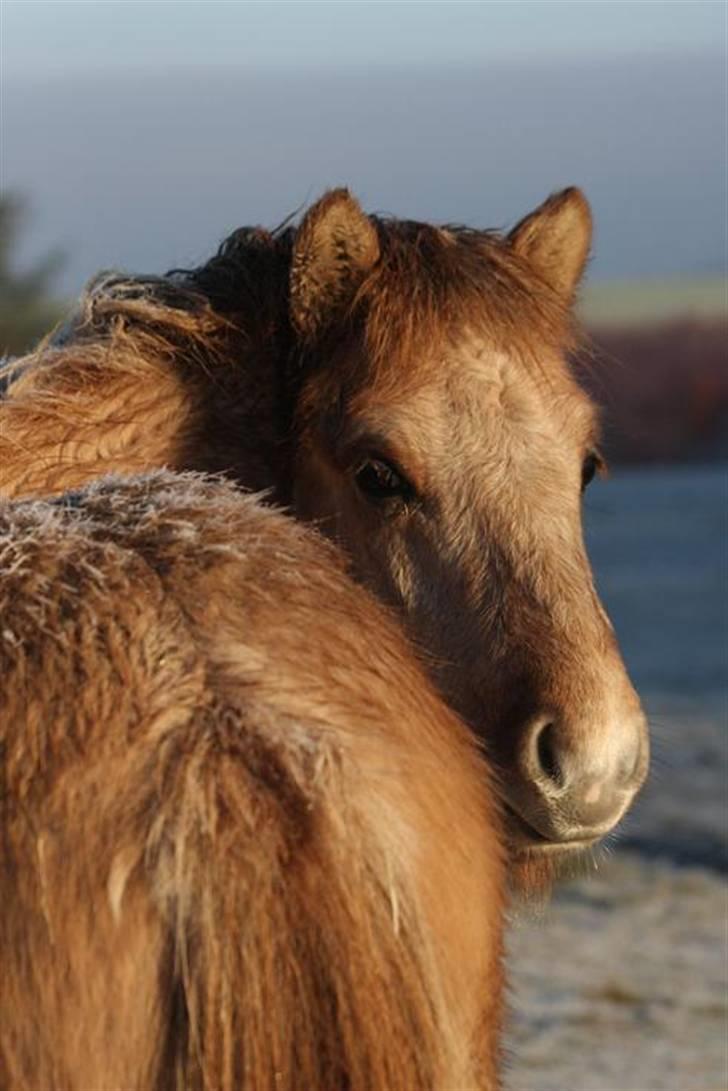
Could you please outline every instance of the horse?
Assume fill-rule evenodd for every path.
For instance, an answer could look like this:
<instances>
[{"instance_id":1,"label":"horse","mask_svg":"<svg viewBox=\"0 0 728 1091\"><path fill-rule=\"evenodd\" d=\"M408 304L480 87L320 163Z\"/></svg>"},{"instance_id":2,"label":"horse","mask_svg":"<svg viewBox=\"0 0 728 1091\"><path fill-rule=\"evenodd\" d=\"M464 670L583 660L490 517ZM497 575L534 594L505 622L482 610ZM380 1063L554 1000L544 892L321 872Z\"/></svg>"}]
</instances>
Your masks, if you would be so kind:
<instances>
[{"instance_id":1,"label":"horse","mask_svg":"<svg viewBox=\"0 0 728 1091\"><path fill-rule=\"evenodd\" d=\"M505 869L498 811L487 765L472 733L439 698L392 613L345 573L341 552L312 530L220 479L158 470L141 476L105 477L55 499L0 502L0 839L0 1012L0 1082L7 1091L131 1091L455 1091L496 1091L502 987L501 948Z\"/></svg>"},{"instance_id":2,"label":"horse","mask_svg":"<svg viewBox=\"0 0 728 1091\"><path fill-rule=\"evenodd\" d=\"M580 496L602 466L597 412L568 365L579 336L572 309L591 243L591 214L585 197L573 187L550 197L506 234L366 215L347 189L329 191L308 210L299 226L239 229L202 267L154 279L105 274L92 285L76 313L55 336L5 370L6 396L0 403L0 492L13 497L58 492L110 471L132 473L162 467L224 474L316 527L345 550L353 575L395 611L443 697L483 741L504 792L513 883L532 889L595 844L624 814L645 779L649 759L645 718L621 658L614 633L597 595L583 540Z\"/></svg>"}]
</instances>

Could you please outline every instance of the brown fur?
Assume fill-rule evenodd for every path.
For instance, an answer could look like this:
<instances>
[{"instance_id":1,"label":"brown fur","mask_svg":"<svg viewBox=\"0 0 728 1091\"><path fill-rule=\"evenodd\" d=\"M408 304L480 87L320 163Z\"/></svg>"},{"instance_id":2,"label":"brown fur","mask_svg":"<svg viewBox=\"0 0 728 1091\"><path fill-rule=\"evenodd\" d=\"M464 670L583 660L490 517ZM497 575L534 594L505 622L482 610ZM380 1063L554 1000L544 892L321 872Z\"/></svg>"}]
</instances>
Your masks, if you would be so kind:
<instances>
[{"instance_id":1,"label":"brown fur","mask_svg":"<svg viewBox=\"0 0 728 1091\"><path fill-rule=\"evenodd\" d=\"M366 311L366 345L373 360L399 362L407 372L423 348L476 324L498 343L536 355L546 343L555 347L573 338L569 310L536 269L496 233L394 220L374 221L359 271L363 284L340 257L345 285L319 284L304 253L318 218L341 201L341 191L334 191L317 205L296 236L288 227L275 234L243 228L225 243L219 255L198 270L170 274L169 278L128 279L101 275L89 288L63 336L47 339L34 354L6 365L7 395L0 418L0 490L10 497L63 490L106 472L135 472L158 467L224 470L248 485L271 488L285 500L290 493L290 460L274 454L292 453L291 419L302 393L315 321L303 319L298 296L317 297L318 312L338 311L339 323L327 330L333 342ZM288 316L289 277L291 281L293 331Z\"/></svg>"},{"instance_id":2,"label":"brown fur","mask_svg":"<svg viewBox=\"0 0 728 1091\"><path fill-rule=\"evenodd\" d=\"M0 1082L5 1089L272 1091L414 1091L495 1088L501 983L500 954L503 872L497 822L487 776L469 733L437 699L396 626L370 597L347 579L335 552L307 529L218 482L161 473L140 479L109 479L58 500L0 504L0 692L2 847L0 875Z\"/></svg>"},{"instance_id":3,"label":"brown fur","mask_svg":"<svg viewBox=\"0 0 728 1091\"><path fill-rule=\"evenodd\" d=\"M269 361L276 352L275 323L265 321L265 311L254 296L248 301L261 325L243 329L214 308L191 284L175 285L160 279L142 282L103 276L91 287L71 321L66 336L46 341L34 355L7 366L8 395L0 404L0 491L11 496L42 494L75 487L106 472L137 472L160 467L223 470L255 487L268 487L277 464L279 400ZM245 365L254 360L256 371Z\"/></svg>"},{"instance_id":4,"label":"brown fur","mask_svg":"<svg viewBox=\"0 0 728 1091\"><path fill-rule=\"evenodd\" d=\"M508 799L512 845L531 876L536 857L548 874L558 851L595 840L621 817L645 777L648 751L644 718L593 584L582 536L580 494L582 468L599 438L594 409L568 369L565 354L574 341L571 306L589 249L591 225L587 202L576 189L555 195L507 235L367 217L346 191L335 190L312 207L297 230L237 232L206 267L150 282L104 281L91 291L64 342L49 342L20 364L0 412L0 490L14 496L67 488L108 470L123 472L160 467L221 471L251 488L262 488L345 547L357 577L399 612L410 636L428 655L438 688L488 745ZM412 485L412 502L374 505L357 485L357 471L371 457L391 460ZM544 724L549 732L545 770L536 741Z\"/></svg>"}]
</instances>

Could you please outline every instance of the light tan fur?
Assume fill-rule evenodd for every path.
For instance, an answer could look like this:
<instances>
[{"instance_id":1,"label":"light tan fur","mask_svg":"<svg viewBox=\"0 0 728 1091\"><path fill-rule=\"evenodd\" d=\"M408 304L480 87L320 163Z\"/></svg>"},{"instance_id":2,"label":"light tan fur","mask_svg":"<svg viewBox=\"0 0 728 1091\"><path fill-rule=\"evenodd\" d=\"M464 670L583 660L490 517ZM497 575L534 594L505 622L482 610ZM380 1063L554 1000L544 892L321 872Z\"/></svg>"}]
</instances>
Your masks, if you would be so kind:
<instances>
[{"instance_id":1,"label":"light tan fur","mask_svg":"<svg viewBox=\"0 0 728 1091\"><path fill-rule=\"evenodd\" d=\"M160 473L143 478L109 479L58 500L0 504L0 694L2 846L0 874L0 1084L9 1091L159 1091L170 1088L211 1091L446 1091L495 1088L501 989L500 942L503 906L503 861L489 778L470 734L436 696L392 618L343 573L338 554L306 528L217 481Z\"/></svg>"}]
</instances>

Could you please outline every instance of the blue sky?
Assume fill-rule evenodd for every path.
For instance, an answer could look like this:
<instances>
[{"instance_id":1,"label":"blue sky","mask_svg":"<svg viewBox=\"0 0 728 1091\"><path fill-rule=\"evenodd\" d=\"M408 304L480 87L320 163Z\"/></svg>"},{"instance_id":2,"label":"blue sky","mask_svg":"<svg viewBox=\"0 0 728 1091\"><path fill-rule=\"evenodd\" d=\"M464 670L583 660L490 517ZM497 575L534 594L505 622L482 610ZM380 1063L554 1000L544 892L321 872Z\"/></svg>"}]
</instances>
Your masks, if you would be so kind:
<instances>
[{"instance_id":1,"label":"blue sky","mask_svg":"<svg viewBox=\"0 0 728 1091\"><path fill-rule=\"evenodd\" d=\"M350 66L470 65L485 60L520 60L530 57L601 57L643 52L719 51L726 40L726 6L723 0L504 0L500 2L441 2L332 0L328 2L251 2L212 0L2 0L3 66L6 77L178 68L231 66L247 70L338 69Z\"/></svg>"}]
</instances>

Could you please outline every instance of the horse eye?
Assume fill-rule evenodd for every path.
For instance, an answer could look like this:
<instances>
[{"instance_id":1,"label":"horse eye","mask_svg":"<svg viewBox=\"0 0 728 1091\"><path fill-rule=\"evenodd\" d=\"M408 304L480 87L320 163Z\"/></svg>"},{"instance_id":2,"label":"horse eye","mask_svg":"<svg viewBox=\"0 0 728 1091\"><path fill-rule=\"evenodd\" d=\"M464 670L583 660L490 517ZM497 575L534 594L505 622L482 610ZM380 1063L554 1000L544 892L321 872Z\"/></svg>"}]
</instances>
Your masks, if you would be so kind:
<instances>
[{"instance_id":1,"label":"horse eye","mask_svg":"<svg viewBox=\"0 0 728 1091\"><path fill-rule=\"evenodd\" d=\"M582 465L581 486L582 492L585 490L603 464L602 460L597 452L591 451L585 458Z\"/></svg>"},{"instance_id":2,"label":"horse eye","mask_svg":"<svg viewBox=\"0 0 728 1091\"><path fill-rule=\"evenodd\" d=\"M400 472L384 459L376 458L369 458L360 466L355 475L356 482L360 490L371 500L380 501L392 498L407 499L412 493L412 488Z\"/></svg>"}]
</instances>

